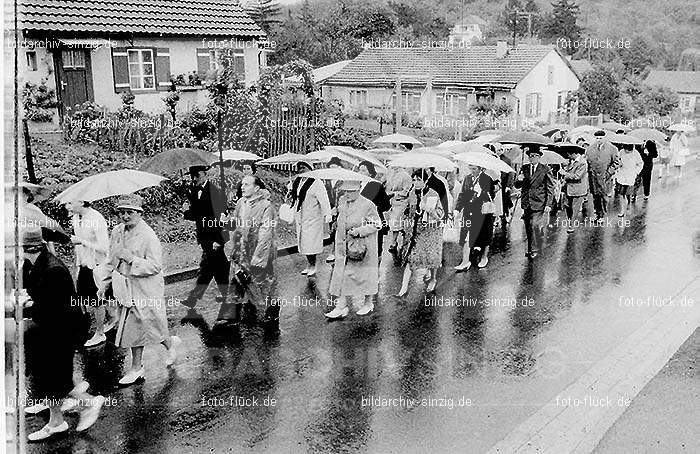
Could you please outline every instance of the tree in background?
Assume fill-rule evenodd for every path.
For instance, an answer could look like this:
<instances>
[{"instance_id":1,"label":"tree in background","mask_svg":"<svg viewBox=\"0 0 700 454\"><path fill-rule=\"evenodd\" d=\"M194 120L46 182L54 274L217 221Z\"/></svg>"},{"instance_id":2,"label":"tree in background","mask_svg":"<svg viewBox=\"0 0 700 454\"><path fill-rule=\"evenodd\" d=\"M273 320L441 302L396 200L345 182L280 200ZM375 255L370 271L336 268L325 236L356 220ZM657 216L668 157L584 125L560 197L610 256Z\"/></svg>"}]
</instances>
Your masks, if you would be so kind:
<instances>
[{"instance_id":1,"label":"tree in background","mask_svg":"<svg viewBox=\"0 0 700 454\"><path fill-rule=\"evenodd\" d=\"M244 9L250 18L251 17L266 33L269 33L273 26L280 23L279 15L280 13L280 7L278 3L273 0L250 0L245 3Z\"/></svg>"},{"instance_id":2,"label":"tree in background","mask_svg":"<svg viewBox=\"0 0 700 454\"><path fill-rule=\"evenodd\" d=\"M665 87L655 86L641 85L638 96L634 97L633 104L635 112L635 116L656 116L661 117L670 115L677 107L679 100L678 94L672 90Z\"/></svg>"},{"instance_id":3,"label":"tree in background","mask_svg":"<svg viewBox=\"0 0 700 454\"><path fill-rule=\"evenodd\" d=\"M543 39L553 43L562 38L566 39L573 43L581 37L582 29L577 23L580 14L579 7L573 0L559 0L555 3L551 3L553 8L552 12L544 17L542 23L540 30L540 37ZM573 46L568 46L563 50L568 54L573 54L574 51Z\"/></svg>"},{"instance_id":4,"label":"tree in background","mask_svg":"<svg viewBox=\"0 0 700 454\"><path fill-rule=\"evenodd\" d=\"M569 97L569 102L573 102L577 103L578 109L578 114L586 116L591 115L606 114L610 114L618 112L620 108L620 81L614 71L609 66L598 66L582 75L579 89L573 92Z\"/></svg>"},{"instance_id":5,"label":"tree in background","mask_svg":"<svg viewBox=\"0 0 700 454\"><path fill-rule=\"evenodd\" d=\"M523 11L523 6L521 0L508 0L503 10L498 19L499 25L505 29L510 37L515 33L516 36L521 37L527 33L527 21L524 19L520 19L516 17L518 11Z\"/></svg>"},{"instance_id":6,"label":"tree in background","mask_svg":"<svg viewBox=\"0 0 700 454\"><path fill-rule=\"evenodd\" d=\"M399 1L389 1L388 6L393 12L396 18L396 32L394 37L398 39L421 41L426 40L443 40L447 39L451 27L442 15L433 8L422 3L410 4L403 0Z\"/></svg>"}]
</instances>

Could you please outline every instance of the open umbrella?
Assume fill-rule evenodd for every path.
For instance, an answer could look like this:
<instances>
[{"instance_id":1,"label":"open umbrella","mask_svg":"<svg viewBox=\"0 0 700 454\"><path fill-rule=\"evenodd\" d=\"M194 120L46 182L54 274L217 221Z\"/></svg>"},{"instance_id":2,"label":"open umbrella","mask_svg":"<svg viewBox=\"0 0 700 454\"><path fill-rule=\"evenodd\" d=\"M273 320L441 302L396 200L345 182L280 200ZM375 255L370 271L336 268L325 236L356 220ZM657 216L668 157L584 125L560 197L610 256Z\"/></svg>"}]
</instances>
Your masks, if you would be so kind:
<instances>
[{"instance_id":1,"label":"open umbrella","mask_svg":"<svg viewBox=\"0 0 700 454\"><path fill-rule=\"evenodd\" d=\"M466 142L469 143L473 143L482 145L488 143L493 143L498 141L502 134L488 134L486 135L482 135L468 141Z\"/></svg>"},{"instance_id":2,"label":"open umbrella","mask_svg":"<svg viewBox=\"0 0 700 454\"><path fill-rule=\"evenodd\" d=\"M676 124L670 125L667 129L671 131L679 131L687 133L693 132L695 131L695 127L691 125L682 123L678 123Z\"/></svg>"},{"instance_id":3,"label":"open umbrella","mask_svg":"<svg viewBox=\"0 0 700 454\"><path fill-rule=\"evenodd\" d=\"M449 151L455 154L467 152L488 152L489 150L483 146L483 145L471 142L451 141L439 145L435 148L444 149Z\"/></svg>"},{"instance_id":4,"label":"open umbrella","mask_svg":"<svg viewBox=\"0 0 700 454\"><path fill-rule=\"evenodd\" d=\"M403 134L394 133L396 134L391 134L380 137L374 140L372 143L390 143L394 144L409 143L416 145L422 145L422 143L413 137Z\"/></svg>"},{"instance_id":5,"label":"open umbrella","mask_svg":"<svg viewBox=\"0 0 700 454\"><path fill-rule=\"evenodd\" d=\"M398 155L405 153L407 151L396 148L371 148L365 151L380 161L387 161Z\"/></svg>"},{"instance_id":6,"label":"open umbrella","mask_svg":"<svg viewBox=\"0 0 700 454\"><path fill-rule=\"evenodd\" d=\"M628 144L636 145L643 144L644 141L636 137L628 135L622 134L606 134L605 139L612 143L617 144L625 144L630 145Z\"/></svg>"},{"instance_id":7,"label":"open umbrella","mask_svg":"<svg viewBox=\"0 0 700 454\"><path fill-rule=\"evenodd\" d=\"M389 167L418 168L428 168L433 167L437 170L442 171L452 171L456 166L451 160L437 155L425 153L419 153L406 153L397 157L392 159L388 164Z\"/></svg>"},{"instance_id":8,"label":"open umbrella","mask_svg":"<svg viewBox=\"0 0 700 454\"><path fill-rule=\"evenodd\" d=\"M222 155L224 160L240 161L258 161L262 159L262 157L252 153L240 150L229 149L222 151ZM218 161L219 158L218 152L214 152L212 153Z\"/></svg>"},{"instance_id":9,"label":"open umbrella","mask_svg":"<svg viewBox=\"0 0 700 454\"><path fill-rule=\"evenodd\" d=\"M544 127L537 131L537 133L541 134L548 137L558 132L563 131L568 131L572 128L568 125L564 124L553 124Z\"/></svg>"},{"instance_id":10,"label":"open umbrella","mask_svg":"<svg viewBox=\"0 0 700 454\"><path fill-rule=\"evenodd\" d=\"M639 128L629 132L628 135L644 140L654 141L658 143L662 143L666 141L667 136L663 133L655 129L647 128Z\"/></svg>"},{"instance_id":11,"label":"open umbrella","mask_svg":"<svg viewBox=\"0 0 700 454\"><path fill-rule=\"evenodd\" d=\"M360 159L347 155L338 151L332 150L320 150L312 152L306 154L307 159L311 159L320 161L326 163L332 158L335 157L353 166L359 164Z\"/></svg>"},{"instance_id":12,"label":"open umbrella","mask_svg":"<svg viewBox=\"0 0 700 454\"><path fill-rule=\"evenodd\" d=\"M587 133L592 134L601 129L601 128L595 126L589 125L581 125L583 126L578 126L574 128L569 131L569 136L576 134L583 133Z\"/></svg>"},{"instance_id":13,"label":"open umbrella","mask_svg":"<svg viewBox=\"0 0 700 454\"><path fill-rule=\"evenodd\" d=\"M466 153L462 153L454 156L454 160L473 166L480 167L489 170L500 172L515 172L515 170L499 158L486 153L474 153L468 152Z\"/></svg>"},{"instance_id":14,"label":"open umbrella","mask_svg":"<svg viewBox=\"0 0 700 454\"><path fill-rule=\"evenodd\" d=\"M408 152L409 153L426 153L447 158L451 158L454 154L451 150L442 148L434 147L420 147L422 148L415 149Z\"/></svg>"},{"instance_id":15,"label":"open umbrella","mask_svg":"<svg viewBox=\"0 0 700 454\"><path fill-rule=\"evenodd\" d=\"M314 161L314 159L310 159L306 157L306 155L295 153L286 152L286 153L258 161L257 164L262 165L290 164L295 164L299 162L305 162Z\"/></svg>"},{"instance_id":16,"label":"open umbrella","mask_svg":"<svg viewBox=\"0 0 700 454\"><path fill-rule=\"evenodd\" d=\"M339 168L326 168L324 169L317 169L299 174L298 177L303 177L327 180L358 181L377 181L370 177L350 170Z\"/></svg>"},{"instance_id":17,"label":"open umbrella","mask_svg":"<svg viewBox=\"0 0 700 454\"><path fill-rule=\"evenodd\" d=\"M174 173L180 170L193 166L209 166L219 158L213 154L202 150L191 148L173 148L157 154L146 160L140 167L141 171L164 175Z\"/></svg>"},{"instance_id":18,"label":"open umbrella","mask_svg":"<svg viewBox=\"0 0 700 454\"><path fill-rule=\"evenodd\" d=\"M33 202L38 202L47 199L50 195L53 189L49 186L47 186L30 183L24 181L20 181L16 187L13 183L6 183L5 186L6 191L12 191L17 190L21 188L24 191L31 193L33 197Z\"/></svg>"},{"instance_id":19,"label":"open umbrella","mask_svg":"<svg viewBox=\"0 0 700 454\"><path fill-rule=\"evenodd\" d=\"M156 186L168 178L151 173L130 169L121 169L97 174L88 177L72 185L55 197L55 200L64 203L71 201L93 201L116 195L129 194L148 187Z\"/></svg>"},{"instance_id":20,"label":"open umbrella","mask_svg":"<svg viewBox=\"0 0 700 454\"><path fill-rule=\"evenodd\" d=\"M523 131L513 131L515 132L510 132L503 135L496 142L502 143L523 144L527 144L546 145L552 142L548 137L536 133Z\"/></svg>"},{"instance_id":21,"label":"open umbrella","mask_svg":"<svg viewBox=\"0 0 700 454\"><path fill-rule=\"evenodd\" d=\"M493 129L486 129L488 130L483 130L476 133L474 134L478 137L480 137L490 135L501 136L509 131L505 130Z\"/></svg>"},{"instance_id":22,"label":"open umbrella","mask_svg":"<svg viewBox=\"0 0 700 454\"><path fill-rule=\"evenodd\" d=\"M619 130L628 131L631 129L628 126L618 122L614 122L610 121L612 122L606 122L602 123L601 127L604 129L611 131L616 132Z\"/></svg>"},{"instance_id":23,"label":"open umbrella","mask_svg":"<svg viewBox=\"0 0 700 454\"><path fill-rule=\"evenodd\" d=\"M376 170L382 172L386 170L386 168L383 163L370 153L365 150L360 150L347 146L327 146L323 149L329 150L333 150L347 155L351 157L356 158L362 161L367 161L371 163L375 166Z\"/></svg>"}]
</instances>

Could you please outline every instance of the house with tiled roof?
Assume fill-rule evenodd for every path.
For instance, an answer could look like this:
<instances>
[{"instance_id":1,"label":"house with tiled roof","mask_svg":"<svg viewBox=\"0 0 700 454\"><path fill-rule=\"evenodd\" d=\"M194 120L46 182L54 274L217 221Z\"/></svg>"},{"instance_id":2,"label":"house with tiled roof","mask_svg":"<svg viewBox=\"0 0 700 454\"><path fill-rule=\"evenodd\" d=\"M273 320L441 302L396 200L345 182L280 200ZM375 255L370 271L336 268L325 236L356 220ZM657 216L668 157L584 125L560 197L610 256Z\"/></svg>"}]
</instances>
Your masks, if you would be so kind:
<instances>
[{"instance_id":1,"label":"house with tiled roof","mask_svg":"<svg viewBox=\"0 0 700 454\"><path fill-rule=\"evenodd\" d=\"M18 51L20 84L45 82L56 90L61 118L75 106L89 100L113 110L121 107L121 93L129 91L135 95L134 107L150 112L164 111L163 92L178 86L181 92L179 107L186 108L194 103L206 103L208 95L200 82L224 62L231 62L242 83L250 84L258 77L260 67L265 65L265 51L269 50L263 30L234 2L223 0L22 0L18 5L19 42Z\"/></svg>"},{"instance_id":2,"label":"house with tiled roof","mask_svg":"<svg viewBox=\"0 0 700 454\"><path fill-rule=\"evenodd\" d=\"M476 15L469 14L463 18L453 26L448 37L448 42L452 45L457 45L467 46L479 43L483 40L483 35L486 28L487 22Z\"/></svg>"},{"instance_id":3,"label":"house with tiled roof","mask_svg":"<svg viewBox=\"0 0 700 454\"><path fill-rule=\"evenodd\" d=\"M480 101L506 102L512 105L514 113L522 120L532 123L553 120L556 115L564 111L564 101L568 94L579 88L579 79L569 62L554 46L520 44L509 48L504 41L494 46L450 47L406 47L402 48L380 47L367 48L351 62L323 83L325 96L338 99L351 111L392 108L400 85L401 111L418 116L424 119L450 119L458 121L468 117L470 106Z\"/></svg>"},{"instance_id":4,"label":"house with tiled roof","mask_svg":"<svg viewBox=\"0 0 700 454\"><path fill-rule=\"evenodd\" d=\"M679 94L679 103L678 107L681 113L685 115L691 114L695 116L700 116L700 71L673 71L651 70L643 83L653 86L660 86L668 88Z\"/></svg>"}]
</instances>

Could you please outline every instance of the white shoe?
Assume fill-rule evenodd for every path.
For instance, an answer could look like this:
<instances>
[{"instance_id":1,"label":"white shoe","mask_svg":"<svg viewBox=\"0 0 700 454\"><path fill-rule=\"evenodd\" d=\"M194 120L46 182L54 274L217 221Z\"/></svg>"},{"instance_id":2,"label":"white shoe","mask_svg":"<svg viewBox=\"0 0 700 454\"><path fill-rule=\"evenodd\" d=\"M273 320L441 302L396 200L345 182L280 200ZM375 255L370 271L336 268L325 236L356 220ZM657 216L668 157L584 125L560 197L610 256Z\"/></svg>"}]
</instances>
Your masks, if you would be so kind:
<instances>
[{"instance_id":1,"label":"white shoe","mask_svg":"<svg viewBox=\"0 0 700 454\"><path fill-rule=\"evenodd\" d=\"M368 314L374 310L374 304L372 303L371 303L363 305L358 311L357 309L356 314L361 316L366 315Z\"/></svg>"},{"instance_id":2,"label":"white shoe","mask_svg":"<svg viewBox=\"0 0 700 454\"><path fill-rule=\"evenodd\" d=\"M327 318L332 319L344 318L345 317L349 314L349 310L347 307L341 308L337 308L337 307L332 310L332 311L325 314L324 314Z\"/></svg>"},{"instance_id":3,"label":"white shoe","mask_svg":"<svg viewBox=\"0 0 700 454\"><path fill-rule=\"evenodd\" d=\"M29 415L35 415L39 413L49 409L50 408L46 405L37 403L24 409L25 413Z\"/></svg>"},{"instance_id":4,"label":"white shoe","mask_svg":"<svg viewBox=\"0 0 700 454\"><path fill-rule=\"evenodd\" d=\"M177 356L177 349L182 343L181 339L177 336L171 336L171 347L167 351L168 355L164 363L168 366L172 365L175 361Z\"/></svg>"},{"instance_id":5,"label":"white shoe","mask_svg":"<svg viewBox=\"0 0 700 454\"><path fill-rule=\"evenodd\" d=\"M69 427L67 422L65 420L63 423L55 427L51 427L47 424L39 430L28 435L28 441L40 441L48 438L52 435L57 433L61 433L67 431Z\"/></svg>"},{"instance_id":6,"label":"white shoe","mask_svg":"<svg viewBox=\"0 0 700 454\"><path fill-rule=\"evenodd\" d=\"M99 335L98 336L96 332L89 340L85 342L84 346L87 347L92 347L100 344L106 341L106 336L103 334Z\"/></svg>"},{"instance_id":7,"label":"white shoe","mask_svg":"<svg viewBox=\"0 0 700 454\"><path fill-rule=\"evenodd\" d=\"M464 271L469 270L472 264L470 263L472 262L467 262L467 264L466 265L462 264L460 264L454 267L454 270L459 271Z\"/></svg>"},{"instance_id":8,"label":"white shoe","mask_svg":"<svg viewBox=\"0 0 700 454\"><path fill-rule=\"evenodd\" d=\"M335 256L332 254L331 254L326 258L326 262L331 263L329 262L334 262L335 260Z\"/></svg>"},{"instance_id":9,"label":"white shoe","mask_svg":"<svg viewBox=\"0 0 700 454\"><path fill-rule=\"evenodd\" d=\"M318 269L314 268L309 270L308 270L306 274L308 278L309 277L315 276L317 270Z\"/></svg>"},{"instance_id":10,"label":"white shoe","mask_svg":"<svg viewBox=\"0 0 700 454\"><path fill-rule=\"evenodd\" d=\"M130 385L134 383L140 379L144 378L145 372L143 365L140 369L136 370L132 370L128 372L125 376L120 379L118 383L121 385Z\"/></svg>"},{"instance_id":11,"label":"white shoe","mask_svg":"<svg viewBox=\"0 0 700 454\"><path fill-rule=\"evenodd\" d=\"M307 275L309 271L309 270L310 269L306 268L302 270L301 273L303 275Z\"/></svg>"},{"instance_id":12,"label":"white shoe","mask_svg":"<svg viewBox=\"0 0 700 454\"><path fill-rule=\"evenodd\" d=\"M88 429L95 423L99 416L100 411L104 403L105 399L103 396L95 396L92 400L90 407L84 410L80 414L80 419L78 424L76 427L76 431L80 432Z\"/></svg>"}]
</instances>

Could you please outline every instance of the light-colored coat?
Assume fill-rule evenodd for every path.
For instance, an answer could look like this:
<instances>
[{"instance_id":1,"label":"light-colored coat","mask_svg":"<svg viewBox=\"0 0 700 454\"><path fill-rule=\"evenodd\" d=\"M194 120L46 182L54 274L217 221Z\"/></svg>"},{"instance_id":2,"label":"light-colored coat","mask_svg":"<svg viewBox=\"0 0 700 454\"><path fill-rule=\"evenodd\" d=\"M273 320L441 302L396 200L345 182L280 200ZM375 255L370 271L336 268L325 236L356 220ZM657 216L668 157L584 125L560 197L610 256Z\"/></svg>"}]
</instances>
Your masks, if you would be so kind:
<instances>
[{"instance_id":1,"label":"light-colored coat","mask_svg":"<svg viewBox=\"0 0 700 454\"><path fill-rule=\"evenodd\" d=\"M329 293L334 296L364 296L378 293L379 268L378 263L378 233L381 223L380 217L374 204L359 195L356 200L350 201L343 195L338 202L338 217L335 241L335 264L331 278ZM346 242L351 237L345 232L356 227L360 236L364 241L367 248L366 255L362 261L350 261L346 259Z\"/></svg>"},{"instance_id":2,"label":"light-colored coat","mask_svg":"<svg viewBox=\"0 0 700 454\"><path fill-rule=\"evenodd\" d=\"M563 175L566 185L566 195L573 197L587 195L589 190L588 171L588 164L585 157L581 156L578 159L571 161L566 165L565 170L566 173Z\"/></svg>"},{"instance_id":3,"label":"light-colored coat","mask_svg":"<svg viewBox=\"0 0 700 454\"><path fill-rule=\"evenodd\" d=\"M403 221L404 214L408 205L410 192L413 184L411 176L403 168L389 168L393 169L389 175L386 182L386 191L389 196L393 196L390 201L391 205L391 209L385 214L385 219L391 231L400 231L405 227Z\"/></svg>"},{"instance_id":4,"label":"light-colored coat","mask_svg":"<svg viewBox=\"0 0 700 454\"><path fill-rule=\"evenodd\" d=\"M82 217L75 213L72 217L72 224L75 236L81 240L82 244L75 245L75 263L76 267L85 266L92 270L94 279L97 286L105 277L105 263L109 246L108 224L102 215L92 208L88 208Z\"/></svg>"},{"instance_id":5,"label":"light-colored coat","mask_svg":"<svg viewBox=\"0 0 700 454\"><path fill-rule=\"evenodd\" d=\"M615 178L619 184L629 186L633 185L637 176L641 171L643 167L643 162L641 157L636 150L627 151L623 150L620 155L621 167L617 170Z\"/></svg>"},{"instance_id":6,"label":"light-colored coat","mask_svg":"<svg viewBox=\"0 0 700 454\"><path fill-rule=\"evenodd\" d=\"M610 190L613 177L620 164L618 152L617 148L609 142L605 141L598 141L589 146L585 154L588 163L589 175L589 184L591 195L607 194Z\"/></svg>"},{"instance_id":7,"label":"light-colored coat","mask_svg":"<svg viewBox=\"0 0 700 454\"><path fill-rule=\"evenodd\" d=\"M324 217L331 214L331 207L325 187L321 181L315 180L309 189L299 211L296 212L296 223L299 254L312 255L321 253L323 249L324 223L325 223ZM298 186L302 188L303 183Z\"/></svg>"},{"instance_id":8,"label":"light-colored coat","mask_svg":"<svg viewBox=\"0 0 700 454\"><path fill-rule=\"evenodd\" d=\"M679 132L673 134L670 140L669 146L670 150L670 163L675 166L683 166L686 160L686 156L689 154L687 137L683 134Z\"/></svg>"},{"instance_id":9,"label":"light-colored coat","mask_svg":"<svg viewBox=\"0 0 700 454\"><path fill-rule=\"evenodd\" d=\"M114 227L110 240L110 248L107 263L108 276L103 280L104 286L112 280L112 272L116 271L126 277L128 294L118 295L115 287L115 297L119 299L132 299L134 304L131 308L121 307L125 321L123 327L116 340L116 345L122 347L134 347L158 344L168 336L168 330L164 292L164 282L161 244L154 231L142 219L130 230L125 230L123 223ZM134 255L131 264L117 258L114 254L123 247Z\"/></svg>"}]
</instances>

